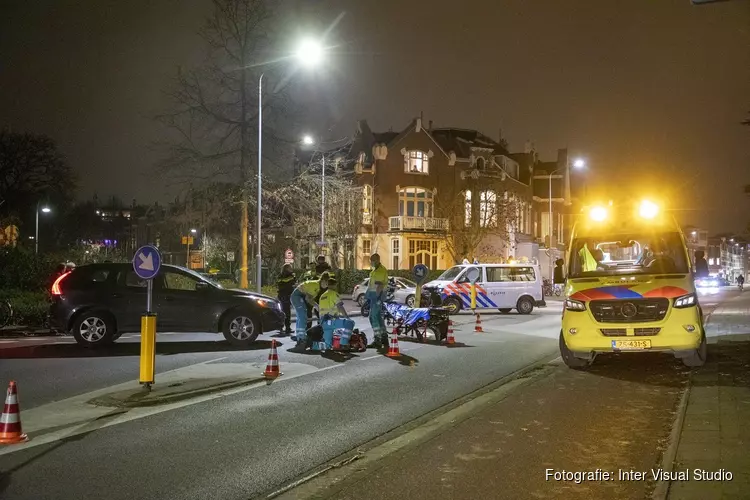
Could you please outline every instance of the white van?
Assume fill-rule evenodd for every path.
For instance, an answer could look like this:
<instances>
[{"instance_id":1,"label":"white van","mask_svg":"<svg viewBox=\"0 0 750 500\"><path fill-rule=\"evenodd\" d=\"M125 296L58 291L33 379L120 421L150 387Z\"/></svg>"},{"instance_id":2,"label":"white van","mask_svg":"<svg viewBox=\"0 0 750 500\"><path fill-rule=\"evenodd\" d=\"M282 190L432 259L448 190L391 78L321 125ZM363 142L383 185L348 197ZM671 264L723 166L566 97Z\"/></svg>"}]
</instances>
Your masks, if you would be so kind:
<instances>
[{"instance_id":1,"label":"white van","mask_svg":"<svg viewBox=\"0 0 750 500\"><path fill-rule=\"evenodd\" d=\"M530 314L536 306L545 306L542 287L542 278L538 265L528 264L478 264L474 265L457 265L445 271L439 278L424 285L427 290L439 293L444 306L450 309L450 314L456 314L462 309L471 309L471 285L466 275L468 269L477 267L480 271L480 277L476 284L477 292L477 309L497 309L503 313L508 313L514 308L521 314Z\"/></svg>"}]
</instances>

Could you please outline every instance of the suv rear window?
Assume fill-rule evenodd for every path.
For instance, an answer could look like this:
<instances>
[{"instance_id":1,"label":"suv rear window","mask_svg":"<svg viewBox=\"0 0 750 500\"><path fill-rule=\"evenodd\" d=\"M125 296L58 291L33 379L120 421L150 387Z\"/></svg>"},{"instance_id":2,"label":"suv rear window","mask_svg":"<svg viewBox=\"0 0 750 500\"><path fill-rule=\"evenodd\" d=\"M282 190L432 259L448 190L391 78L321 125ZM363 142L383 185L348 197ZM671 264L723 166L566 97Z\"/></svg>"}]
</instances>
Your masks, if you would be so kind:
<instances>
[{"instance_id":1,"label":"suv rear window","mask_svg":"<svg viewBox=\"0 0 750 500\"><path fill-rule=\"evenodd\" d=\"M108 283L112 270L108 268L98 267L81 267L72 272L69 279L65 282L66 288L83 288L90 284L95 283L103 284Z\"/></svg>"}]
</instances>

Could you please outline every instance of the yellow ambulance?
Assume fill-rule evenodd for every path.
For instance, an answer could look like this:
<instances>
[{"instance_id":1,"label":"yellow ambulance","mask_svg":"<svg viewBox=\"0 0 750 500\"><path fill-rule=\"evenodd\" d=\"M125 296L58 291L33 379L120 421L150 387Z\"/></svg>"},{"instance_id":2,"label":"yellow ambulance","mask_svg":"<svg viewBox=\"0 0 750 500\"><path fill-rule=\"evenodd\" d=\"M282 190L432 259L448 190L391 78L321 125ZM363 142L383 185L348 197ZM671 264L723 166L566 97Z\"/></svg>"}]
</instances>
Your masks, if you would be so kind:
<instances>
[{"instance_id":1,"label":"yellow ambulance","mask_svg":"<svg viewBox=\"0 0 750 500\"><path fill-rule=\"evenodd\" d=\"M618 205L611 202L586 208L574 226L567 254L568 272L565 288L565 299L559 343L562 359L570 368L584 368L590 365L598 353L670 351L687 366L703 366L706 358L706 342L701 310L695 288L692 266L683 234L674 218L653 201L641 200L637 202Z\"/></svg>"}]
</instances>

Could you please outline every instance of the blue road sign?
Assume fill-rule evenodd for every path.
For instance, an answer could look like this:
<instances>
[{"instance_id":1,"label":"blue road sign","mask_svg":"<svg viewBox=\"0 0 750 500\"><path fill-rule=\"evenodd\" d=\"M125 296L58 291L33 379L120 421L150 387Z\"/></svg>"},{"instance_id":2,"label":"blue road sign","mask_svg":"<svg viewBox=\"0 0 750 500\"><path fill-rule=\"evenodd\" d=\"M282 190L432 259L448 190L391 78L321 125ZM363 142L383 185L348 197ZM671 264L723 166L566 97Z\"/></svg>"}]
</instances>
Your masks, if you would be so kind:
<instances>
[{"instance_id":1,"label":"blue road sign","mask_svg":"<svg viewBox=\"0 0 750 500\"><path fill-rule=\"evenodd\" d=\"M428 274L429 270L424 264L417 264L413 269L413 274L418 284L423 283L426 278Z\"/></svg>"},{"instance_id":2,"label":"blue road sign","mask_svg":"<svg viewBox=\"0 0 750 500\"><path fill-rule=\"evenodd\" d=\"M156 247L149 245L145 245L137 250L133 259L133 267L136 275L143 279L149 280L154 278L159 271L161 264L161 257L159 251Z\"/></svg>"}]
</instances>

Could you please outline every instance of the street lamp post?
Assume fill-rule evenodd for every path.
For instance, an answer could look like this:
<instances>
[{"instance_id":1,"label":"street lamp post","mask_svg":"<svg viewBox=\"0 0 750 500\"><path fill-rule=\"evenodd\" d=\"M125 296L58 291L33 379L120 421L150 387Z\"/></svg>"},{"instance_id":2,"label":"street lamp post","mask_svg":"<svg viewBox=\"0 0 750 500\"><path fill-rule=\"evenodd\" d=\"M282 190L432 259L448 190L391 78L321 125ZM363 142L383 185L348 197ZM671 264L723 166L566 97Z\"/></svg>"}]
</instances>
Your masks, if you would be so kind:
<instances>
[{"instance_id":1,"label":"street lamp post","mask_svg":"<svg viewBox=\"0 0 750 500\"><path fill-rule=\"evenodd\" d=\"M262 83L264 74L261 73L258 83L258 182L257 191L257 235L256 274L256 288L258 293L261 293L262 287L261 274L262 276L262 229L261 223L262 215L262 101ZM300 46L295 56L305 65L312 66L318 63L322 56L323 49L321 45L312 40L305 40ZM245 268L248 263L244 262Z\"/></svg>"},{"instance_id":2,"label":"street lamp post","mask_svg":"<svg viewBox=\"0 0 750 500\"><path fill-rule=\"evenodd\" d=\"M553 278L554 265L552 259L553 224L553 212L552 189L552 180L553 176L562 170L569 168L569 164L564 167L559 168L551 172L548 177L549 183L549 241L548 245L549 253L549 259L550 279ZM577 169L584 168L586 164L584 160L579 158L572 161L572 166Z\"/></svg>"},{"instance_id":3,"label":"street lamp post","mask_svg":"<svg viewBox=\"0 0 750 500\"><path fill-rule=\"evenodd\" d=\"M321 151L321 166L322 164L321 173L321 211L320 234L320 246L324 245L325 239L325 179L326 173L325 152ZM306 145L314 145L314 139L308 135L303 137L303 143ZM312 152L311 162L314 157L315 151Z\"/></svg>"},{"instance_id":4,"label":"street lamp post","mask_svg":"<svg viewBox=\"0 0 750 500\"><path fill-rule=\"evenodd\" d=\"M39 219L40 205L40 201L37 202L35 217L36 221L35 228L35 254L38 254L39 244ZM40 208L43 213L50 213L51 209L46 206Z\"/></svg>"}]
</instances>

